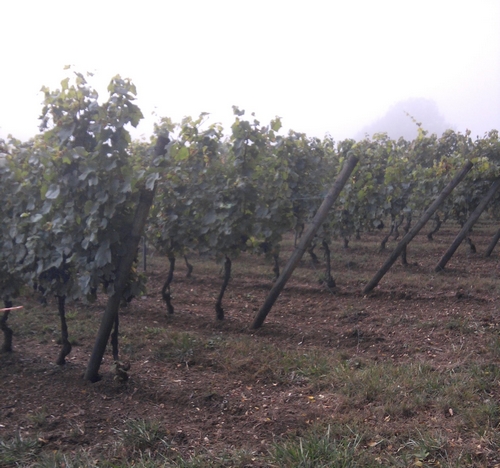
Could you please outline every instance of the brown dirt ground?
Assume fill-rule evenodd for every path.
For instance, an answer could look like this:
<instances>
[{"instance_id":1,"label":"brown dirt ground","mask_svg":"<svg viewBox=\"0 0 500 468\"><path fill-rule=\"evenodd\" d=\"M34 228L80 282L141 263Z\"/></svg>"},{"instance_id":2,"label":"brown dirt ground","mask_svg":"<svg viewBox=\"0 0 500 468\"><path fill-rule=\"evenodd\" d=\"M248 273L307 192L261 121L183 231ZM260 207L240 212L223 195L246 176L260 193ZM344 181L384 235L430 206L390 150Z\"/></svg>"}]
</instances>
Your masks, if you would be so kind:
<instances>
[{"instance_id":1,"label":"brown dirt ground","mask_svg":"<svg viewBox=\"0 0 500 468\"><path fill-rule=\"evenodd\" d=\"M381 233L368 235L361 241L352 241L348 251L341 250L339 242L332 246L333 267L338 287L334 295L318 282L318 271L305 256L260 330L254 331L249 327L271 286L271 266L261 258L244 255L234 261L234 271L224 301L226 320L216 323L214 306L221 280L212 263L193 258L194 274L191 279L184 278L184 265L179 266L172 288L176 313L168 317L159 291L167 270L166 260L150 259L148 295L131 303L121 314L121 329L129 346L122 345L122 358L131 362L130 378L125 384L115 380L110 370L111 358L108 350L101 368L102 380L93 385L81 379L93 344L90 340L75 345L64 367L54 365L59 349L55 339L41 340L39 336L14 336L14 352L0 356L0 437L9 438L19 432L25 435L36 435L47 450L74 450L84 447L105 451L116 441L116 429L122 429L128 419L152 419L160 422L170 435L176 449L185 456L204 448L218 452L234 447L265 452L272 441L286 434L299 434L317 420L332 417L341 422L345 419L340 396L328 389L311 399L311 388L299 380L287 384L270 381L260 368L253 368L251 359L242 362L240 373L216 367L205 361L167 362L155 358L156 344L154 334L142 346L133 347L134 337L147 327L164 327L172 331L197 333L208 338L225 335L275 344L284 349L331 350L349 359L426 363L438 368L454 367L469 356L480 360L482 355L490 356L487 349L491 334L499 331L498 299L499 289L487 285L499 278L498 255L483 259L480 253L472 255L462 245L444 274L436 275L431 271L457 231L448 225L430 244L421 235L409 249L409 268L396 264L371 295L365 296L360 291L396 244L393 240L384 254L376 253ZM431 425L449 434L450 440L460 444L453 417L445 411L431 414L425 410L411 418L411 425ZM369 407L361 406L349 411L350 417L355 410L366 425L374 428L383 424L385 434L402 432L407 421L379 419ZM77 305L78 312L93 314L96 328L105 302L104 296L95 305ZM474 332L466 333L459 327L443 327L451 319L473 326ZM54 300L46 310L53 328L58 329ZM487 233L473 237L482 252L489 239ZM47 415L41 427L29 416L39 414L42 408ZM35 298L19 300L28 309L35 306ZM12 312L9 322L16 334L16 312ZM498 461L495 454L485 454L491 466ZM289 244L281 256L286 259L291 249ZM500 390L492 398L500 399Z\"/></svg>"}]
</instances>

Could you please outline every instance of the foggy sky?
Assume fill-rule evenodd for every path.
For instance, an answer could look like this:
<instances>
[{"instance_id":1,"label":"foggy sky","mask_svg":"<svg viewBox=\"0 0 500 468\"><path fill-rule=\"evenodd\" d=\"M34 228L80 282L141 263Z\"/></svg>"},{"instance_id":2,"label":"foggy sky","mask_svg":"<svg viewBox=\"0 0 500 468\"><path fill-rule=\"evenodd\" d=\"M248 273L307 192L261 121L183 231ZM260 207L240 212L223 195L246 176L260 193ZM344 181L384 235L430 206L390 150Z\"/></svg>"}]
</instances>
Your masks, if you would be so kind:
<instances>
[{"instance_id":1,"label":"foggy sky","mask_svg":"<svg viewBox=\"0 0 500 468\"><path fill-rule=\"evenodd\" d=\"M496 0L353 0L312 0L304 1L258 0L243 2L231 0L101 1L18 0L1 5L2 72L0 76L0 138L10 134L25 140L36 133L42 98L39 90L43 84L55 88L68 72L63 72L64 65L73 64L77 70L95 72L94 84L104 99L107 85L112 76L130 77L138 87L138 103L147 119L135 135L150 136L154 120L165 115L179 121L185 115L197 116L201 112L211 112L211 122L220 121L227 127L231 124L233 104L252 113L263 123L277 116L282 117L284 127L321 137L328 132L336 139L354 137L386 114L396 103L412 98L432 99L445 121L457 130L471 129L476 136L494 128L500 129L500 3Z\"/></svg>"}]
</instances>

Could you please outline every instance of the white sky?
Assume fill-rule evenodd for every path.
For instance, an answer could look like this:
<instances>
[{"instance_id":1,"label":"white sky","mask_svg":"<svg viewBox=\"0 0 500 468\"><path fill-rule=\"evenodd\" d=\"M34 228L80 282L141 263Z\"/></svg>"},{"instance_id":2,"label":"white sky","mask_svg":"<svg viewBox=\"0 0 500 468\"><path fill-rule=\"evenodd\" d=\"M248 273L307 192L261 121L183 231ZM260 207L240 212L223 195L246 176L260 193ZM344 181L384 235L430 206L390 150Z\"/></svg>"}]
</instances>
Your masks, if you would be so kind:
<instances>
[{"instance_id":1,"label":"white sky","mask_svg":"<svg viewBox=\"0 0 500 468\"><path fill-rule=\"evenodd\" d=\"M168 116L176 120L205 111L212 114L211 121L221 121L227 128L232 120L232 104L253 113L264 124L277 115L282 117L284 127L321 137L328 132L336 139L352 137L363 127L384 114L393 103L412 97L433 99L448 122L461 132L467 128L480 135L493 128L500 129L500 0L229 0L33 0L3 0L0 6L0 58L0 138L10 134L23 140L36 133L42 98L39 90L43 84L55 88L68 73L62 70L64 65L73 63L78 71L97 73L92 82L106 97L105 88L114 74L131 78L138 88L138 103L146 117L138 133L148 137L158 116Z\"/></svg>"}]
</instances>

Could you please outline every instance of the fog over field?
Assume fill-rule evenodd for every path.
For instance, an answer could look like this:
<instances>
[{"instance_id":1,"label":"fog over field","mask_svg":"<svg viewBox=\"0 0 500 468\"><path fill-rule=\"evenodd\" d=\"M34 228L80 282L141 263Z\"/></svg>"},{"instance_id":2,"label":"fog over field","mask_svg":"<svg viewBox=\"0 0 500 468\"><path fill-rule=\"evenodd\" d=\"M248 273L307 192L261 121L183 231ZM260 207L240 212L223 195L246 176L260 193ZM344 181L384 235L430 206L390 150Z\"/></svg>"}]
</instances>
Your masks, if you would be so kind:
<instances>
[{"instance_id":1,"label":"fog over field","mask_svg":"<svg viewBox=\"0 0 500 468\"><path fill-rule=\"evenodd\" d=\"M180 120L183 116L209 112L212 122L220 120L227 128L232 120L232 106L236 105L265 122L278 115L283 119L284 127L320 137L329 132L335 139L356 138L378 131L387 131L395 137L416 127L407 113L432 132L441 132L444 126L481 136L493 128L500 129L500 3L496 0L406 0L311 1L256 0L250 3L227 0L105 1L72 2L57 0L20 1L4 3L1 8L2 72L0 76L0 138L12 133L16 138L27 139L36 133L42 98L40 87L46 85L54 89L69 72L62 69L66 65L74 65L76 71L95 73L91 82L105 98L107 82L116 74L131 78L137 86L139 104L146 118L134 135L149 137L154 123L161 115Z\"/></svg>"}]
</instances>

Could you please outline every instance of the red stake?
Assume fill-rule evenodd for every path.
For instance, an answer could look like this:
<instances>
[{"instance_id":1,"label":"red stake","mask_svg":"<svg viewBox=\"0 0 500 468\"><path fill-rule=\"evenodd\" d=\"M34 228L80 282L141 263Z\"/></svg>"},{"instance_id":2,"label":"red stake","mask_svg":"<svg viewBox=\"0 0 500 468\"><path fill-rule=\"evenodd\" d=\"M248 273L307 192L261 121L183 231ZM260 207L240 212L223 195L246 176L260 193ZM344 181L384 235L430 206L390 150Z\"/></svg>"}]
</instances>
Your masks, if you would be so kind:
<instances>
[{"instance_id":1,"label":"red stake","mask_svg":"<svg viewBox=\"0 0 500 468\"><path fill-rule=\"evenodd\" d=\"M0 309L0 312L10 311L12 310L21 309L25 307L23 306L15 306L17 307L5 308Z\"/></svg>"}]
</instances>

